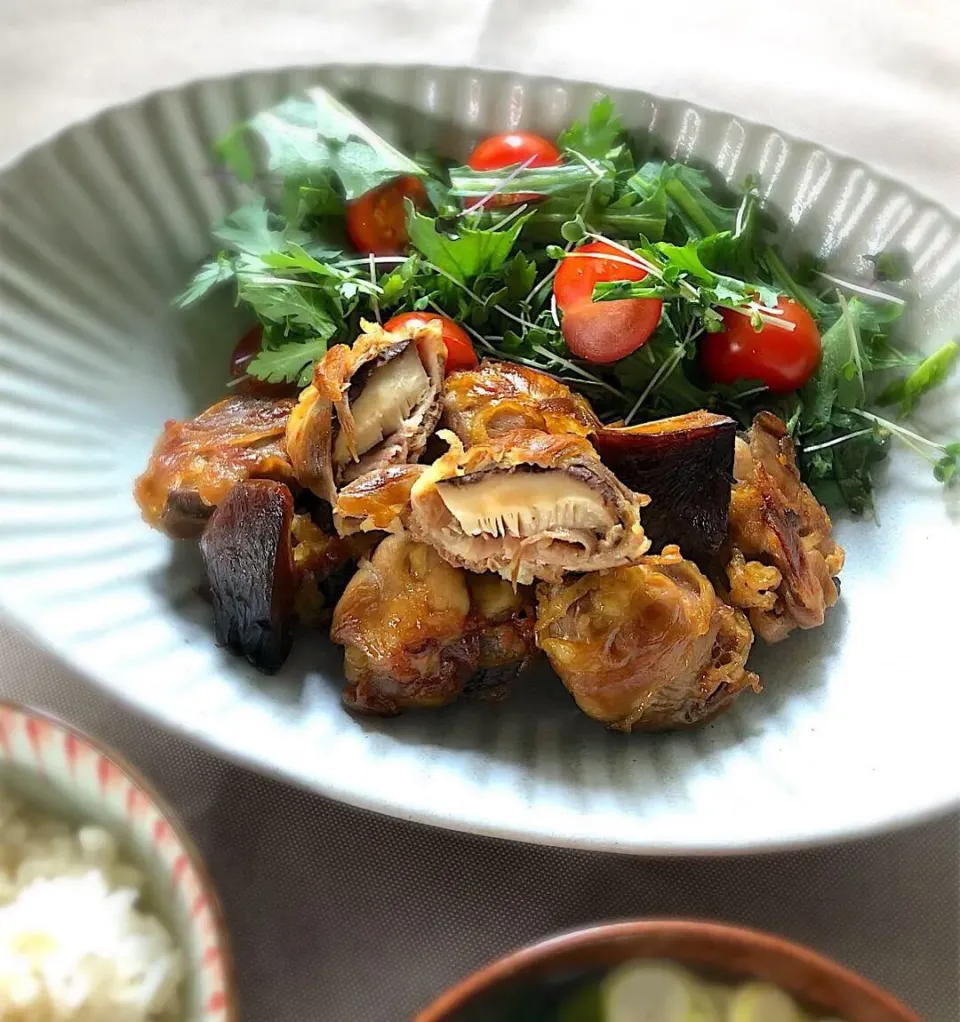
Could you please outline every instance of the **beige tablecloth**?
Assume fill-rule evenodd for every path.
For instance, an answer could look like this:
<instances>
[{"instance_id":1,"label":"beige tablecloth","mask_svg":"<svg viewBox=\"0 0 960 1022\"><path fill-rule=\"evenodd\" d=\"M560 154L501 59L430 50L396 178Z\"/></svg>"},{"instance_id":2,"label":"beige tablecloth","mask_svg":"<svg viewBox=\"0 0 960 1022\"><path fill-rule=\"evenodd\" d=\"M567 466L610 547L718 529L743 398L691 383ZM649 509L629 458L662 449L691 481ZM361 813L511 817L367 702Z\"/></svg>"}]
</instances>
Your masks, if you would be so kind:
<instances>
[{"instance_id":1,"label":"beige tablecloth","mask_svg":"<svg viewBox=\"0 0 960 1022\"><path fill-rule=\"evenodd\" d=\"M236 768L134 717L9 630L0 627L0 695L51 708L96 733L131 757L173 801L208 858L236 943L244 1017L251 1022L398 1022L460 975L514 946L561 929L606 918L656 914L705 915L763 927L812 944L895 991L931 1022L960 1020L960 835L955 814L903 832L834 847L766 857L687 860L638 859L538 848L426 829L349 809ZM593 79L687 97L806 136L877 165L955 208L960 206L960 10L951 0L809 0L802 5L760 0L687 0L686 4L587 3L582 0L272 0L0 0L0 163L76 118L158 87L241 68L356 60L490 65Z\"/></svg>"}]
</instances>

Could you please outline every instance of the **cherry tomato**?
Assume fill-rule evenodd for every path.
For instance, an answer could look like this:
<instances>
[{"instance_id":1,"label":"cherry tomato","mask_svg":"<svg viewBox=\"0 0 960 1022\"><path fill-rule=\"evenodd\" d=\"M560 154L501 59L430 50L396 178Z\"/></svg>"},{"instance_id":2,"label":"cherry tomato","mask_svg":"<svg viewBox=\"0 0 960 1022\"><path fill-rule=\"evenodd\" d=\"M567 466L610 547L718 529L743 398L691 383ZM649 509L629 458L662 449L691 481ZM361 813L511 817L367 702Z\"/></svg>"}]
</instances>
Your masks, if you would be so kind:
<instances>
[{"instance_id":1,"label":"cherry tomato","mask_svg":"<svg viewBox=\"0 0 960 1022\"><path fill-rule=\"evenodd\" d=\"M625 299L608 302L593 303L591 299L595 283L621 280L640 281L647 277L647 271L637 263L632 263L623 252L604 242L592 242L578 248L575 253L563 259L554 278L553 289L557 305L563 313L562 331L569 347L576 355L598 363L613 362L629 354L644 344L655 330L661 318L662 300L654 298Z\"/></svg>"},{"instance_id":2,"label":"cherry tomato","mask_svg":"<svg viewBox=\"0 0 960 1022\"><path fill-rule=\"evenodd\" d=\"M231 392L265 398L276 398L296 395L298 389L294 383L270 383L245 374L247 367L261 350L263 329L258 324L242 336L235 347L231 356L229 366L229 379L240 381L230 388Z\"/></svg>"},{"instance_id":3,"label":"cherry tomato","mask_svg":"<svg viewBox=\"0 0 960 1022\"><path fill-rule=\"evenodd\" d=\"M793 331L765 323L760 331L755 331L747 316L728 310L720 311L725 325L721 332L706 335L701 347L703 364L706 373L713 381L729 385L741 379L759 380L776 393L793 391L803 386L812 377L820 362L822 347L820 334L813 318L804 307L791 299L781 296L778 303L784 321L795 324Z\"/></svg>"},{"instance_id":4,"label":"cherry tomato","mask_svg":"<svg viewBox=\"0 0 960 1022\"><path fill-rule=\"evenodd\" d=\"M526 132L512 132L495 135L482 141L475 147L467 161L469 167L477 171L493 171L530 161L528 166L532 168L558 165L560 161L560 152L550 141L538 135ZM539 198L534 192L514 194L499 194L491 198L485 205L498 206L514 204Z\"/></svg>"},{"instance_id":5,"label":"cherry tomato","mask_svg":"<svg viewBox=\"0 0 960 1022\"><path fill-rule=\"evenodd\" d=\"M404 198L410 198L418 209L427 206L427 196L422 182L416 176L402 176L370 191L347 204L346 215L346 229L351 242L357 251L377 255L390 255L402 253L408 242L406 231Z\"/></svg>"},{"instance_id":6,"label":"cherry tomato","mask_svg":"<svg viewBox=\"0 0 960 1022\"><path fill-rule=\"evenodd\" d=\"M455 371L475 368L478 364L478 359L468 335L456 322L449 318L435 313L411 311L399 314L390 319L384 326L384 330L391 331L406 327L415 328L434 321L440 321L442 332L442 338L446 346L447 354L445 371L447 375Z\"/></svg>"},{"instance_id":7,"label":"cherry tomato","mask_svg":"<svg viewBox=\"0 0 960 1022\"><path fill-rule=\"evenodd\" d=\"M626 254L605 242L596 241L582 246L562 260L554 278L553 288L558 307L565 312L574 305L591 299L596 283L624 280L629 281L642 281L647 275L646 269L638 263L631 262ZM655 301L662 305L658 299L641 299L645 301Z\"/></svg>"},{"instance_id":8,"label":"cherry tomato","mask_svg":"<svg viewBox=\"0 0 960 1022\"><path fill-rule=\"evenodd\" d=\"M564 313L562 321L562 332L567 345L574 354L591 362L600 364L611 363L627 356L641 346L655 330L660 318L660 300L624 299L604 302L584 302L574 306Z\"/></svg>"}]
</instances>

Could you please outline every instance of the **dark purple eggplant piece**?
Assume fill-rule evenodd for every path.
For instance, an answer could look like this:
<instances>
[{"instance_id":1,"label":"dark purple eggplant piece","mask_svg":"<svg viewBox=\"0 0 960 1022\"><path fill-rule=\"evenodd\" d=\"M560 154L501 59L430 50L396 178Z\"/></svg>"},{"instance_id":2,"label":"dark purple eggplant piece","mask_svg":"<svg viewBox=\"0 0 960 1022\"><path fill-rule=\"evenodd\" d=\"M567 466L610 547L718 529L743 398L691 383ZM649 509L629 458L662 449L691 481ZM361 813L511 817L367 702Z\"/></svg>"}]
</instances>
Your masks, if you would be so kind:
<instances>
[{"instance_id":1,"label":"dark purple eggplant piece","mask_svg":"<svg viewBox=\"0 0 960 1022\"><path fill-rule=\"evenodd\" d=\"M642 525L653 543L652 552L659 552L665 544L677 543L687 558L705 565L709 563L726 536L733 471L736 422L727 417L701 410L632 427L603 427L595 434L594 441L602 460L627 487L650 496L652 502L642 513Z\"/></svg>"},{"instance_id":2,"label":"dark purple eggplant piece","mask_svg":"<svg viewBox=\"0 0 960 1022\"><path fill-rule=\"evenodd\" d=\"M218 644L245 658L262 671L272 674L283 664L291 648L294 619L294 608L298 579L293 559L291 529L294 512L292 493L285 484L270 480L249 480L236 484L212 514L200 541L200 545L207 572Z\"/></svg>"}]
</instances>

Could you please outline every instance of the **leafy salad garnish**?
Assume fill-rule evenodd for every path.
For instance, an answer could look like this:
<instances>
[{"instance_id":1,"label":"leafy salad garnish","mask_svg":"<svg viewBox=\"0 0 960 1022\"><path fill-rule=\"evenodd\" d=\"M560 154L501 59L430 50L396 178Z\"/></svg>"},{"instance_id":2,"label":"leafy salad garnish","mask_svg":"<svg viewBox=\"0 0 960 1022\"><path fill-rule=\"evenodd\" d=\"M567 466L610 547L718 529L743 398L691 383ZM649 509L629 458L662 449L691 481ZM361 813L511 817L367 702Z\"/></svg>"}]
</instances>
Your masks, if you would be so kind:
<instances>
[{"instance_id":1,"label":"leafy salad garnish","mask_svg":"<svg viewBox=\"0 0 960 1022\"><path fill-rule=\"evenodd\" d=\"M949 340L926 359L902 350L894 343L894 325L906 304L889 286L907 275L902 252L865 253L875 270L873 281L845 281L808 258L790 262L775 244L776 224L761 203L758 182L749 179L735 195L702 170L660 157L625 131L608 97L559 135L560 164L479 171L428 155L409 156L396 148L324 90L317 87L237 125L216 147L227 170L256 190L254 197L212 229L221 250L198 270L177 302L186 307L226 282L263 325L263 348L245 370L262 381L306 384L328 345L356 337L361 318L381 320L400 312L431 310L450 317L466 328L480 354L543 369L587 394L603 420L637 422L704 408L726 413L747 425L759 409L770 409L784 420L797 444L802 475L826 504L844 504L857 514L873 508L873 470L895 439L931 462L936 479L948 484L960 475L960 442L940 443L901 423L929 391L944 381L960 356L959 344ZM597 365L575 357L565 343L550 286L561 260L585 243L602 241L648 272L644 279L597 283L593 301L656 297L664 303L659 325L645 345L613 364ZM793 329L776 308L781 295L791 298L813 315L823 340L819 369L800 391L776 395L757 380L722 386L705 378L698 349L706 335L723 329L722 309L746 317L755 328ZM350 249L344 226L347 203L403 174L421 180L429 207L406 203L407 256L358 255ZM520 195L522 201L502 206L489 200L498 195Z\"/></svg>"}]
</instances>

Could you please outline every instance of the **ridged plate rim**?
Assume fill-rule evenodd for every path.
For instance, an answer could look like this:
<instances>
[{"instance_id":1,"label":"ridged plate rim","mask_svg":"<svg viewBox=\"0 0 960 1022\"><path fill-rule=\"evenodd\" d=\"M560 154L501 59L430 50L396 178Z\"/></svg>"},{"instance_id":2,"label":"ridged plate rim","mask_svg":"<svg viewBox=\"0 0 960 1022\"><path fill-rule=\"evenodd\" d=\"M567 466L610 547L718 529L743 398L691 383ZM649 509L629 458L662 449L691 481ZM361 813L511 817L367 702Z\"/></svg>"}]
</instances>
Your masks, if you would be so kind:
<instances>
[{"instance_id":1,"label":"ridged plate rim","mask_svg":"<svg viewBox=\"0 0 960 1022\"><path fill-rule=\"evenodd\" d=\"M183 721L174 721L155 705L146 705L120 683L99 677L94 665L37 629L3 598L4 613L45 647L51 649L69 665L128 706L168 728L181 731L227 758L359 807L447 828L554 845L649 854L709 854L780 850L866 835L894 826L905 825L936 815L960 801L960 784L948 804L941 796L924 804L922 797L907 811L901 807L888 818L856 821L812 833L802 828L767 841L749 836L739 843L728 838L715 843L703 839L693 844L633 841L620 845L609 836L568 835L538 830L536 826L516 826L486 822L467 811L461 818L452 818L448 813L405 807L358 790L355 785L327 781L322 784L255 757L245 757L242 752L224 743L222 736L211 736ZM603 91L604 85L581 79L515 73L501 68L457 67L438 65L299 65L273 69L255 69L224 75L197 78L131 98L66 127L29 146L0 166L0 184L32 155L76 130L93 129L115 115L165 97L253 78L266 79L342 71L356 73L359 69L370 75L398 71L447 76L479 76L485 79L511 79L538 86L579 87ZM892 187L956 225L956 216L942 203L852 157L762 123L677 97L661 96L641 90L618 87L610 91L630 94L654 104L679 105L712 118L741 123L752 131L779 135L788 145L808 147L812 154L820 153L841 170L863 170L871 181Z\"/></svg>"}]
</instances>

